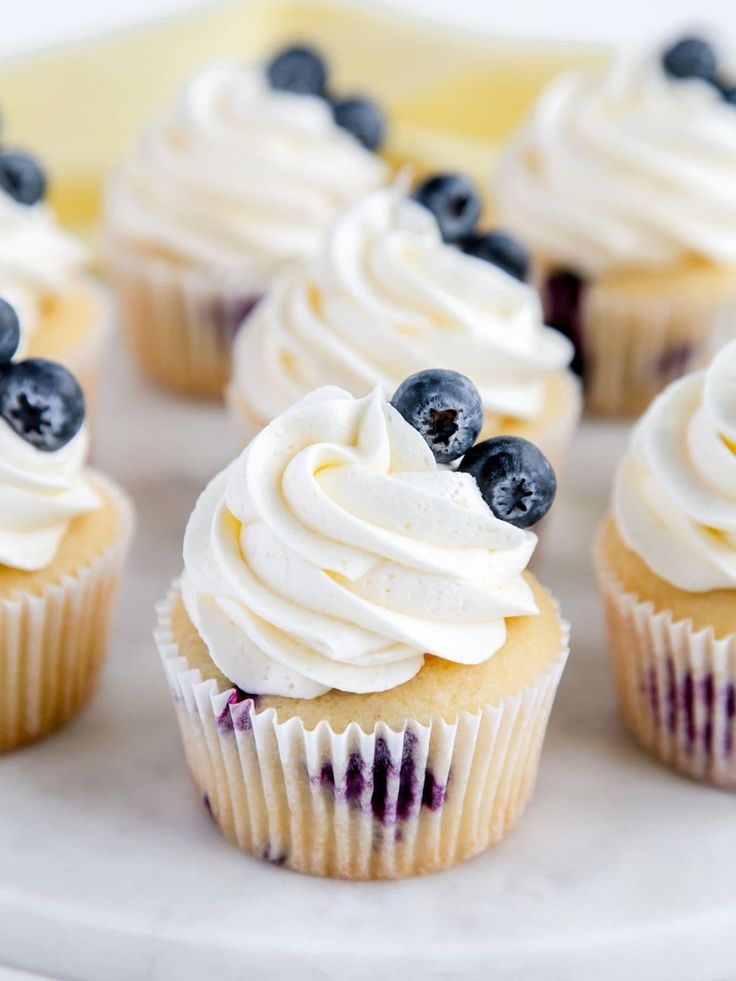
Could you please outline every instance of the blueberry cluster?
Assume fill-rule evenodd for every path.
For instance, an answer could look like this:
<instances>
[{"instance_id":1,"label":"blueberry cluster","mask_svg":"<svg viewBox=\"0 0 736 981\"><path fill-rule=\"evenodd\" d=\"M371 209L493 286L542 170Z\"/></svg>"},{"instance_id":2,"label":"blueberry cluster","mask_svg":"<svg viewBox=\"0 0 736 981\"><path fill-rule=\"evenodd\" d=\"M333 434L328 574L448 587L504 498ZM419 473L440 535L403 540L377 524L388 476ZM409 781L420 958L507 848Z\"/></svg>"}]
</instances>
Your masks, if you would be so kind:
<instances>
[{"instance_id":1,"label":"blueberry cluster","mask_svg":"<svg viewBox=\"0 0 736 981\"><path fill-rule=\"evenodd\" d=\"M322 98L330 105L336 124L352 134L363 146L372 151L376 151L384 141L386 133L386 121L382 110L373 102L360 96L336 97L328 90L328 68L323 58L315 49L305 46L290 46L277 53L267 65L266 72L269 84L273 89Z\"/></svg>"},{"instance_id":2,"label":"blueberry cluster","mask_svg":"<svg viewBox=\"0 0 736 981\"><path fill-rule=\"evenodd\" d=\"M672 78L679 79L699 78L711 83L722 95L725 101L736 105L736 86L732 80L726 80L719 74L717 57L713 46L701 38L692 36L683 38L665 50L662 56L662 65L666 73Z\"/></svg>"},{"instance_id":3,"label":"blueberry cluster","mask_svg":"<svg viewBox=\"0 0 736 981\"><path fill-rule=\"evenodd\" d=\"M477 230L481 209L480 197L473 183L467 178L458 174L438 174L428 178L417 187L413 195L414 199L432 212L438 224L443 240L449 244L457 245L466 253L494 264L521 281L527 281L530 265L529 253L523 244L507 233L497 230L482 233Z\"/></svg>"},{"instance_id":4,"label":"blueberry cluster","mask_svg":"<svg viewBox=\"0 0 736 981\"><path fill-rule=\"evenodd\" d=\"M426 441L438 463L449 464L459 460L456 468L473 476L487 505L496 517L519 528L528 528L540 521L552 505L556 491L556 477L551 464L536 446L523 438L508 436L499 436L476 443L483 424L482 400L476 387L467 377L454 371L428 368L407 378L394 393L391 404Z\"/></svg>"},{"instance_id":5,"label":"blueberry cluster","mask_svg":"<svg viewBox=\"0 0 736 981\"><path fill-rule=\"evenodd\" d=\"M80 429L85 417L85 403L81 388L71 373L57 363L37 358L33 358L17 362L12 361L20 343L20 327L17 313L7 301L0 299L0 418L22 438L41 451L54 452L70 442Z\"/></svg>"},{"instance_id":6,"label":"blueberry cluster","mask_svg":"<svg viewBox=\"0 0 736 981\"><path fill-rule=\"evenodd\" d=\"M0 149L0 188L20 204L28 206L34 205L44 197L46 190L46 175L39 162L32 156L23 152L6 149Z\"/></svg>"}]
</instances>

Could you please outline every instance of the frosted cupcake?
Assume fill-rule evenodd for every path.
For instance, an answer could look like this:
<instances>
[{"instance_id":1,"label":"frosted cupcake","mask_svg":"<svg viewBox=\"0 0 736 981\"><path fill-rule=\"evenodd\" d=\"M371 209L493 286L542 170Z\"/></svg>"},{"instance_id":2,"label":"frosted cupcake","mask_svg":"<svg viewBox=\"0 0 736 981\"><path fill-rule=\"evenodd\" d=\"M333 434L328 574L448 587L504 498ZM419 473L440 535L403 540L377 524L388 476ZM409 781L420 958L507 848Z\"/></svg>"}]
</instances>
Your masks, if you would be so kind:
<instances>
[{"instance_id":1,"label":"frosted cupcake","mask_svg":"<svg viewBox=\"0 0 736 981\"><path fill-rule=\"evenodd\" d=\"M586 389L586 404L596 412L637 415L666 383L706 362L713 322L736 295L736 102L728 82L721 79L713 50L699 39L685 39L659 55L619 62L604 70L566 75L553 82L503 154L495 185L497 217L533 249L548 321L574 339Z\"/></svg>"},{"instance_id":2,"label":"frosted cupcake","mask_svg":"<svg viewBox=\"0 0 736 981\"><path fill-rule=\"evenodd\" d=\"M102 354L111 328L108 303L101 290L83 271L84 252L80 243L61 229L44 201L47 179L43 169L37 160L23 152L0 147L0 295L13 305L20 319L21 333L20 352L29 357L41 357L59 361L73 372L81 384L90 406L97 395Z\"/></svg>"},{"instance_id":3,"label":"frosted cupcake","mask_svg":"<svg viewBox=\"0 0 736 981\"><path fill-rule=\"evenodd\" d=\"M317 386L333 382L361 397L379 385L389 396L406 375L440 364L470 376L481 393L485 414L484 436L502 432L532 439L558 468L580 411L579 383L568 368L573 355L572 344L557 331L545 327L537 293L522 281L528 269L523 248L499 232L477 234L476 224L480 208L471 186L455 175L439 175L420 186L411 198L400 185L372 192L351 205L333 224L314 260L284 273L237 337L229 401L243 444L269 421Z\"/></svg>"},{"instance_id":4,"label":"frosted cupcake","mask_svg":"<svg viewBox=\"0 0 736 981\"><path fill-rule=\"evenodd\" d=\"M326 226L349 200L386 181L388 168L375 152L384 138L385 123L378 108L363 98L331 99L326 94L327 70L319 55L308 49L291 47L266 64L246 68L235 62L216 64L195 75L169 110L150 128L110 185L105 216L109 268L122 305L123 325L131 350L142 368L158 382L192 395L220 396L230 373L230 349L235 332L276 275L291 263L314 253Z\"/></svg>"},{"instance_id":5,"label":"frosted cupcake","mask_svg":"<svg viewBox=\"0 0 736 981\"><path fill-rule=\"evenodd\" d=\"M41 359L13 360L21 335L17 315L8 302L0 301L0 638L0 753L45 736L71 719L85 704L94 690L105 655L112 605L132 525L131 507L116 486L98 474L84 469L87 446L83 392L72 375L58 364Z\"/></svg>"},{"instance_id":6,"label":"frosted cupcake","mask_svg":"<svg viewBox=\"0 0 736 981\"><path fill-rule=\"evenodd\" d=\"M337 388L319 389L268 425L233 464L213 480L198 502L185 534L183 578L160 606L157 640L173 696L189 765L206 807L227 837L256 857L312 874L362 879L406 876L451 866L499 842L516 822L531 794L551 704L567 654L567 630L549 593L525 571L537 538L527 528L545 513L554 495L554 474L539 450L521 439L499 438L468 446L480 429L480 399L463 376L432 372L408 379L390 405L380 388L360 400ZM466 450L462 472L436 462ZM457 422L455 431L435 432L437 414Z\"/></svg>"},{"instance_id":7,"label":"frosted cupcake","mask_svg":"<svg viewBox=\"0 0 736 981\"><path fill-rule=\"evenodd\" d=\"M655 400L634 431L631 447L616 476L612 513L602 527L596 547L597 572L605 606L612 663L625 720L644 747L664 762L693 777L736 789L736 397L736 341L722 349L709 368L675 382Z\"/></svg>"}]
</instances>

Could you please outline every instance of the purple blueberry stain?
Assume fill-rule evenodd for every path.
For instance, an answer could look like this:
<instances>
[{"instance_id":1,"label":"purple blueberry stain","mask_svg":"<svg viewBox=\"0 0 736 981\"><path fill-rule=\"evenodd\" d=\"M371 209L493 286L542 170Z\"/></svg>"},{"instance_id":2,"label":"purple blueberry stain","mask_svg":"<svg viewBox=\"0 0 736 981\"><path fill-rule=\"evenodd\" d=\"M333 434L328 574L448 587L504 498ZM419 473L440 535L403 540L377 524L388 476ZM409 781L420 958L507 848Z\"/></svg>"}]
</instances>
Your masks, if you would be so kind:
<instances>
[{"instance_id":1,"label":"purple blueberry stain","mask_svg":"<svg viewBox=\"0 0 736 981\"><path fill-rule=\"evenodd\" d=\"M697 353L696 348L687 342L680 342L665 349L655 363L654 374L663 381L672 380L685 374L695 362Z\"/></svg>"},{"instance_id":2,"label":"purple blueberry stain","mask_svg":"<svg viewBox=\"0 0 736 981\"><path fill-rule=\"evenodd\" d=\"M261 859L271 864L279 867L284 865L286 862L288 857L286 853L282 852L273 851L269 844L261 853Z\"/></svg>"},{"instance_id":3,"label":"purple blueberry stain","mask_svg":"<svg viewBox=\"0 0 736 981\"><path fill-rule=\"evenodd\" d=\"M709 672L699 679L695 679L689 670L678 684L674 662L669 657L665 663L666 667L664 689L666 705L665 725L673 737L680 730L684 735L686 751L693 753L699 744L708 756L715 756L719 750L714 741L715 723L719 710L723 709L726 724L721 751L724 757L729 757L733 750L733 733L736 716L736 687L732 682L720 689L713 674ZM646 700L656 726L660 725L660 686L655 669L650 667L640 687L641 693ZM703 722L698 726L697 711L699 704L702 708Z\"/></svg>"},{"instance_id":4,"label":"purple blueberry stain","mask_svg":"<svg viewBox=\"0 0 736 981\"><path fill-rule=\"evenodd\" d=\"M229 696L223 709L217 719L217 726L222 732L247 731L251 729L251 710L257 706L259 696L244 692L236 687Z\"/></svg>"},{"instance_id":5,"label":"purple blueberry stain","mask_svg":"<svg viewBox=\"0 0 736 981\"><path fill-rule=\"evenodd\" d=\"M405 732L400 762L393 758L386 740L382 736L377 737L372 765L368 763L356 752L350 753L343 784L337 785L332 761L325 761L313 783L332 792L336 800L344 802L362 808L366 793L370 794L368 806L375 819L385 825L407 820L421 807L434 811L439 810L446 799L447 787L438 781L430 769L419 770L416 757L417 737L412 731Z\"/></svg>"},{"instance_id":6,"label":"purple blueberry stain","mask_svg":"<svg viewBox=\"0 0 736 981\"><path fill-rule=\"evenodd\" d=\"M211 803L210 798L207 792L204 792L202 796L202 801L205 808L210 818L214 821L216 820L213 811Z\"/></svg>"},{"instance_id":7,"label":"purple blueberry stain","mask_svg":"<svg viewBox=\"0 0 736 981\"><path fill-rule=\"evenodd\" d=\"M572 342L575 354L570 368L580 377L584 377L586 365L582 326L582 302L585 286L584 280L571 270L561 270L550 275L542 285L542 297L546 323L559 331Z\"/></svg>"},{"instance_id":8,"label":"purple blueberry stain","mask_svg":"<svg viewBox=\"0 0 736 981\"><path fill-rule=\"evenodd\" d=\"M261 298L261 295L247 295L214 301L208 306L203 318L214 327L221 336L223 345L229 351L240 328L253 311Z\"/></svg>"}]
</instances>

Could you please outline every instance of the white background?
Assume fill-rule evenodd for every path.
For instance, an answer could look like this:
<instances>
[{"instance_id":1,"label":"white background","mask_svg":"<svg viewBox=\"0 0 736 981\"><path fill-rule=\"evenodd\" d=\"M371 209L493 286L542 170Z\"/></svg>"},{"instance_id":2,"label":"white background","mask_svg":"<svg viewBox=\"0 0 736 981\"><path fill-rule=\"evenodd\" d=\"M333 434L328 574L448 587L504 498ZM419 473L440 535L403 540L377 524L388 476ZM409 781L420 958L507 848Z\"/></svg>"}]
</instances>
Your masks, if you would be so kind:
<instances>
[{"instance_id":1,"label":"white background","mask_svg":"<svg viewBox=\"0 0 736 981\"><path fill-rule=\"evenodd\" d=\"M736 21L733 3L728 0L552 0L384 0L383 6L396 7L476 29L504 34L638 44L656 40L683 27L703 27L728 43L736 45ZM48 0L0 0L0 56L88 36L205 5L201 0ZM374 0L362 0L363 5L376 6Z\"/></svg>"}]
</instances>

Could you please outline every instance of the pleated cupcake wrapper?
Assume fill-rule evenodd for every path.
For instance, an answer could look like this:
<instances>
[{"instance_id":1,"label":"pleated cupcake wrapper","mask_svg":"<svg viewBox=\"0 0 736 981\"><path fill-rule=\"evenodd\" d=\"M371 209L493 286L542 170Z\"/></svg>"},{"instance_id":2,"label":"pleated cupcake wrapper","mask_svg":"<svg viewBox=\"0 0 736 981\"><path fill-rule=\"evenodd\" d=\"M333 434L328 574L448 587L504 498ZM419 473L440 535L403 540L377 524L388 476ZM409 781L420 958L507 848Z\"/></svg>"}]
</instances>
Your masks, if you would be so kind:
<instances>
[{"instance_id":1,"label":"pleated cupcake wrapper","mask_svg":"<svg viewBox=\"0 0 736 981\"><path fill-rule=\"evenodd\" d=\"M710 352L712 336L720 309L733 301L733 296L715 296L706 292L685 296L675 290L662 290L661 294L644 298L628 296L625 291L593 281L584 288L581 310L581 327L586 385L585 396L586 408L600 414L636 416L643 412L655 395L674 379L705 364Z\"/></svg>"},{"instance_id":2,"label":"pleated cupcake wrapper","mask_svg":"<svg viewBox=\"0 0 736 981\"><path fill-rule=\"evenodd\" d=\"M596 548L596 570L604 605L611 662L622 714L629 728L644 748L662 762L692 778L736 790L736 634L717 639L712 628L695 630L691 620L675 621L669 611L657 611L652 604L625 590L604 560L599 538Z\"/></svg>"},{"instance_id":3,"label":"pleated cupcake wrapper","mask_svg":"<svg viewBox=\"0 0 736 981\"><path fill-rule=\"evenodd\" d=\"M326 720L309 730L297 717L280 723L273 709L259 711L251 697L238 702L235 690L220 691L215 680L204 680L179 651L171 625L171 612L180 596L177 583L159 606L156 639L174 701L188 763L203 802L224 834L244 851L276 864L315 875L360 879L404 877L449 867L482 851L501 840L515 824L531 795L550 710L568 653L568 628L565 624L563 644L554 664L531 686L475 713L461 712L453 724L436 717L427 726L410 720L400 732L381 722L368 734L355 722L338 734Z\"/></svg>"},{"instance_id":4,"label":"pleated cupcake wrapper","mask_svg":"<svg viewBox=\"0 0 736 981\"><path fill-rule=\"evenodd\" d=\"M71 576L49 585L38 595L17 594L0 600L0 753L38 739L65 724L79 712L94 692L106 653L110 622L117 588L133 527L133 508L121 491L98 474L92 473L93 481L104 490L119 512L119 527L114 541Z\"/></svg>"},{"instance_id":5,"label":"pleated cupcake wrapper","mask_svg":"<svg viewBox=\"0 0 736 981\"><path fill-rule=\"evenodd\" d=\"M132 354L143 371L158 383L188 395L209 398L221 398L231 371L231 351L233 340L240 326L268 284L245 277L236 285L220 283L192 270L178 267L162 260L135 254L121 242L109 246L109 272L119 303L122 329Z\"/></svg>"}]
</instances>

